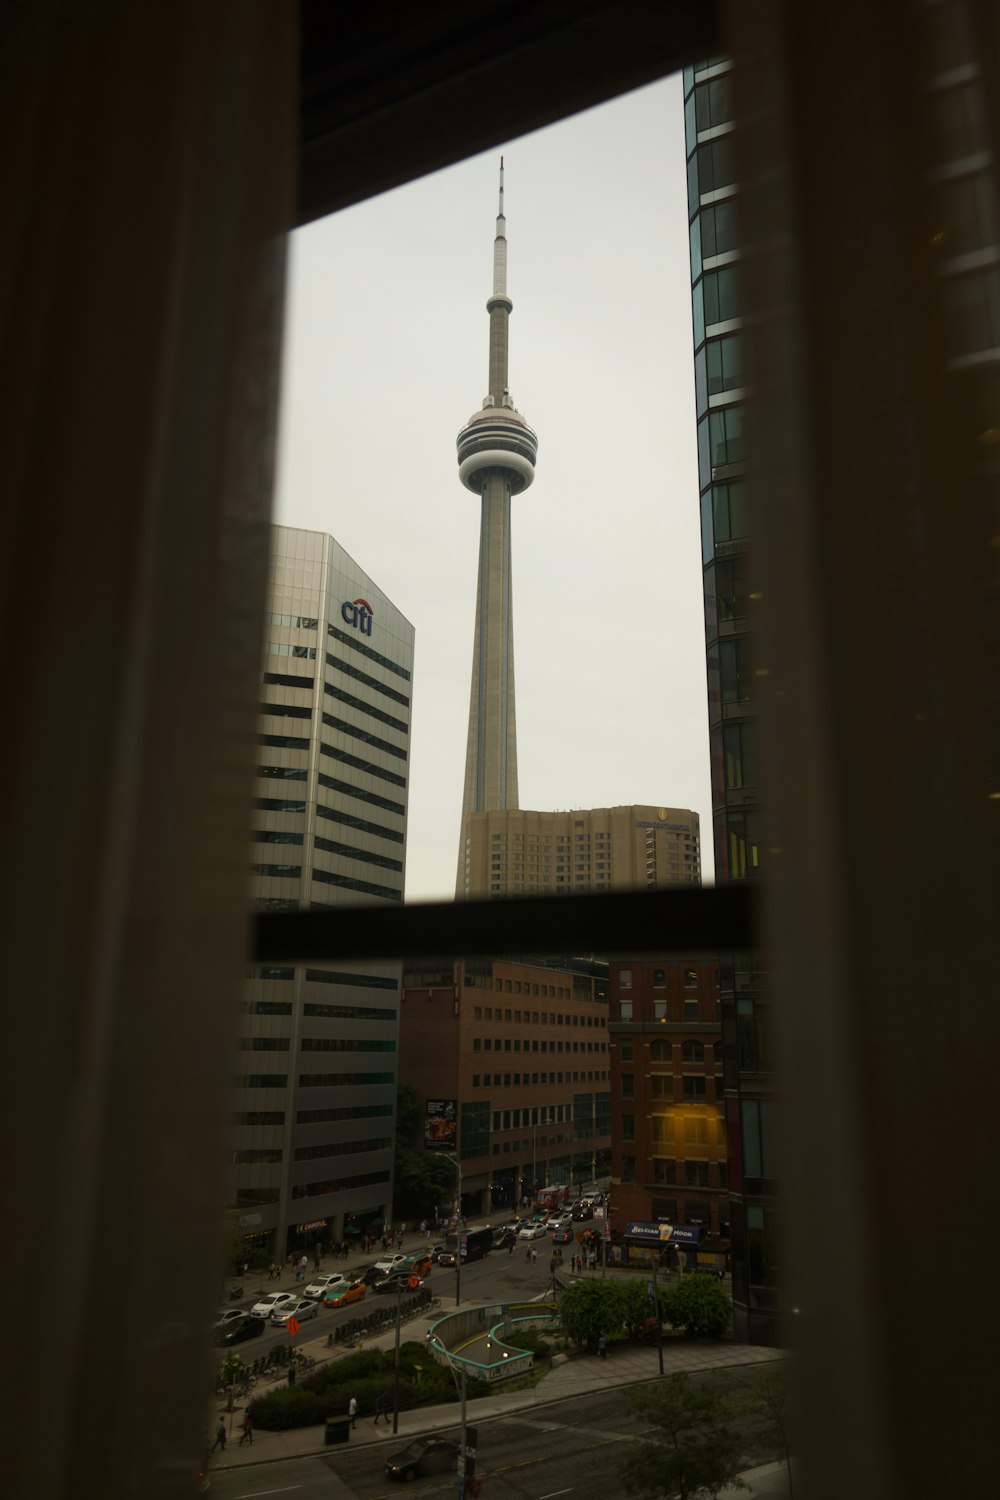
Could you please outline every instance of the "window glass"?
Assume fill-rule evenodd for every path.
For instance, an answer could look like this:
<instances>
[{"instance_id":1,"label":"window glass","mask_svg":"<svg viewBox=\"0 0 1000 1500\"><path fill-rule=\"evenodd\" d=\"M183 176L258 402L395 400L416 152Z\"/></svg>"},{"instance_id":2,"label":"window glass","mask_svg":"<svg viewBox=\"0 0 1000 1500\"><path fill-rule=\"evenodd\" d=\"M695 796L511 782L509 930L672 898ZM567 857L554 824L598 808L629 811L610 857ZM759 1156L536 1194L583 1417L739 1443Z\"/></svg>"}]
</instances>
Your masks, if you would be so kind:
<instances>
[{"instance_id":1,"label":"window glass","mask_svg":"<svg viewBox=\"0 0 1000 1500\"><path fill-rule=\"evenodd\" d=\"M717 271L708 272L703 276L704 314L706 326L737 317L739 313L738 291L736 269L732 266L726 266Z\"/></svg>"},{"instance_id":2,"label":"window glass","mask_svg":"<svg viewBox=\"0 0 1000 1500\"><path fill-rule=\"evenodd\" d=\"M701 214L696 214L690 225L690 251L691 277L692 283L702 272L701 225Z\"/></svg>"},{"instance_id":3,"label":"window glass","mask_svg":"<svg viewBox=\"0 0 1000 1500\"><path fill-rule=\"evenodd\" d=\"M704 194L732 185L735 179L733 136L725 136L699 146L696 153L697 161L697 183L700 194ZM691 168L695 158L689 162L689 185L691 180ZM689 197L689 204L698 201Z\"/></svg>"},{"instance_id":4,"label":"window glass","mask_svg":"<svg viewBox=\"0 0 1000 1500\"><path fill-rule=\"evenodd\" d=\"M706 258L729 253L739 248L738 242L735 199L727 199L704 208L701 212L701 254Z\"/></svg>"},{"instance_id":5,"label":"window glass","mask_svg":"<svg viewBox=\"0 0 1000 1500\"><path fill-rule=\"evenodd\" d=\"M748 486L744 480L731 480L727 484L715 486L713 491L714 505L714 533L719 542L744 540L749 534L748 509Z\"/></svg>"},{"instance_id":6,"label":"window glass","mask_svg":"<svg viewBox=\"0 0 1000 1500\"><path fill-rule=\"evenodd\" d=\"M717 395L743 386L742 334L728 334L709 342L706 347L707 363L707 387L709 395Z\"/></svg>"},{"instance_id":7,"label":"window glass","mask_svg":"<svg viewBox=\"0 0 1000 1500\"><path fill-rule=\"evenodd\" d=\"M711 411L709 415L711 462L713 467L743 463L745 456L743 409L742 404Z\"/></svg>"},{"instance_id":8,"label":"window glass","mask_svg":"<svg viewBox=\"0 0 1000 1500\"><path fill-rule=\"evenodd\" d=\"M696 109L694 95L689 95L685 102L685 134L686 150L689 154L694 148L696 140Z\"/></svg>"},{"instance_id":9,"label":"window glass","mask_svg":"<svg viewBox=\"0 0 1000 1500\"><path fill-rule=\"evenodd\" d=\"M688 187L688 201L689 209L698 205L700 200L698 171L699 167L699 154L696 149L688 159L687 167Z\"/></svg>"},{"instance_id":10,"label":"window glass","mask_svg":"<svg viewBox=\"0 0 1000 1500\"><path fill-rule=\"evenodd\" d=\"M700 503L701 515L702 561L704 565L710 562L714 554L715 546L715 539L713 525L713 492L711 488L706 488L702 494Z\"/></svg>"},{"instance_id":11,"label":"window glass","mask_svg":"<svg viewBox=\"0 0 1000 1500\"><path fill-rule=\"evenodd\" d=\"M747 613L749 596L747 583L745 555L741 554L717 562L714 570L719 622L731 622L744 618Z\"/></svg>"},{"instance_id":12,"label":"window glass","mask_svg":"<svg viewBox=\"0 0 1000 1500\"><path fill-rule=\"evenodd\" d=\"M703 279L695 284L692 293L692 309L694 345L697 347L704 341L705 329L704 284Z\"/></svg>"},{"instance_id":13,"label":"window glass","mask_svg":"<svg viewBox=\"0 0 1000 1500\"><path fill-rule=\"evenodd\" d=\"M706 348L702 347L695 356L695 373L696 407L697 414L700 418L707 411L709 387L706 377ZM710 344L706 347L711 350L714 345Z\"/></svg>"},{"instance_id":14,"label":"window glass","mask_svg":"<svg viewBox=\"0 0 1000 1500\"><path fill-rule=\"evenodd\" d=\"M698 424L697 434L699 475L699 488L704 489L710 484L712 464L711 457L711 439L709 427L709 417L705 416Z\"/></svg>"},{"instance_id":15,"label":"window glass","mask_svg":"<svg viewBox=\"0 0 1000 1500\"><path fill-rule=\"evenodd\" d=\"M727 73L698 86L694 92L696 127L699 132L707 130L732 120L733 116L731 81L731 74Z\"/></svg>"},{"instance_id":16,"label":"window glass","mask_svg":"<svg viewBox=\"0 0 1000 1500\"><path fill-rule=\"evenodd\" d=\"M721 641L718 647L721 697L724 704L748 703L753 697L754 682L750 662L749 640L741 638Z\"/></svg>"}]
</instances>

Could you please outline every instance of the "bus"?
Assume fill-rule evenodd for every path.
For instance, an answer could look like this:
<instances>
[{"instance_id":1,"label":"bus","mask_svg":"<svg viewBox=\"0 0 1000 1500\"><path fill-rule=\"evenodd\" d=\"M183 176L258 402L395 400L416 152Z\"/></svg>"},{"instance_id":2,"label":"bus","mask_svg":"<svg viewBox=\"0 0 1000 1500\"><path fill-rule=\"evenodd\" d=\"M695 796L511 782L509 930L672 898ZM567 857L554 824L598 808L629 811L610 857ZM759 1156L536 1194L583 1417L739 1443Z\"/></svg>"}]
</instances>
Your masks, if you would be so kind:
<instances>
[{"instance_id":1,"label":"bus","mask_svg":"<svg viewBox=\"0 0 1000 1500\"><path fill-rule=\"evenodd\" d=\"M442 1264L454 1264L460 1243L464 1246L461 1255L462 1264L485 1257L493 1247L493 1231L490 1225L475 1225L459 1230L449 1230L446 1237L446 1253L442 1260Z\"/></svg>"}]
</instances>

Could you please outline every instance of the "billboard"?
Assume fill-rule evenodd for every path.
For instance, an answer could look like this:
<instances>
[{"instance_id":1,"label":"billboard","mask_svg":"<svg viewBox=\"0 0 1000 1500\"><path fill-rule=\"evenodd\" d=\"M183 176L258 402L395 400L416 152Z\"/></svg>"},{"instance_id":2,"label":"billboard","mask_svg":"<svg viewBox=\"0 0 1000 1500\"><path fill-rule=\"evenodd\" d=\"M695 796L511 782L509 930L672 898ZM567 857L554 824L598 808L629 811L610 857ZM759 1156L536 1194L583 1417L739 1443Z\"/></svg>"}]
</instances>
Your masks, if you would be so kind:
<instances>
[{"instance_id":1,"label":"billboard","mask_svg":"<svg viewBox=\"0 0 1000 1500\"><path fill-rule=\"evenodd\" d=\"M425 1126L424 1143L425 1149L452 1152L457 1150L457 1109L458 1101L454 1099L427 1099L425 1109Z\"/></svg>"}]
</instances>

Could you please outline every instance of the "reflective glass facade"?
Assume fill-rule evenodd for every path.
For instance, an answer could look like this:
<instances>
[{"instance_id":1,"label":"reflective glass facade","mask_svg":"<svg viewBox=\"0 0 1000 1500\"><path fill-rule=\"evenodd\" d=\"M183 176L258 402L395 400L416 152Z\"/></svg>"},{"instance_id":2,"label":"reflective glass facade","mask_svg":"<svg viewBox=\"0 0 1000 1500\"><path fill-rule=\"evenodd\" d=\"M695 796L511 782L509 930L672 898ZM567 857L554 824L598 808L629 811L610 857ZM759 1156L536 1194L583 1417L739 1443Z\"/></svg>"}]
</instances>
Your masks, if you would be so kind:
<instances>
[{"instance_id":1,"label":"reflective glass facade","mask_svg":"<svg viewBox=\"0 0 1000 1500\"><path fill-rule=\"evenodd\" d=\"M746 384L740 280L740 241L732 67L728 59L714 59L684 71L684 88L699 479L716 881L751 880L761 874L762 854L755 701L763 681L755 668L751 641L755 595L747 552L751 524L746 467ZM769 1344L778 1340L778 1264L771 1062L767 1042L767 1000L757 955L722 954L719 963L724 1103L727 1143L732 1280L737 1337Z\"/></svg>"},{"instance_id":2,"label":"reflective glass facade","mask_svg":"<svg viewBox=\"0 0 1000 1500\"><path fill-rule=\"evenodd\" d=\"M403 901L414 628L333 539L320 533L275 526L263 663L255 825L249 861L253 908L278 911ZM346 1223L380 1222L391 1212L393 1147L399 1024L400 964L365 960L345 967L321 964L256 967L249 972L237 1064L234 1139L226 1202L242 1214L243 1229L276 1256L341 1237Z\"/></svg>"}]
</instances>

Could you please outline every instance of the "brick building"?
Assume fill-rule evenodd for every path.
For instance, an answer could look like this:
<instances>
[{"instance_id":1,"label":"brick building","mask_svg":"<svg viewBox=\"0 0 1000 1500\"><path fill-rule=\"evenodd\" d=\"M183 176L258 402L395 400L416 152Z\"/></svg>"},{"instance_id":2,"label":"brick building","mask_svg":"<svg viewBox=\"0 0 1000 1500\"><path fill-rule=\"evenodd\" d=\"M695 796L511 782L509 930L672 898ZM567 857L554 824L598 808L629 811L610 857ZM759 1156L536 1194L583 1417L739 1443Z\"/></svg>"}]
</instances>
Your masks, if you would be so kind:
<instances>
[{"instance_id":1,"label":"brick building","mask_svg":"<svg viewBox=\"0 0 1000 1500\"><path fill-rule=\"evenodd\" d=\"M609 968L612 1123L612 1176L613 1230L622 1230L630 1220L699 1224L708 1236L728 1233L726 1143L724 1124L718 966L717 962L648 958L612 961Z\"/></svg>"},{"instance_id":2,"label":"brick building","mask_svg":"<svg viewBox=\"0 0 1000 1500\"><path fill-rule=\"evenodd\" d=\"M456 1099L464 1211L471 1216L514 1205L537 1185L589 1182L595 1172L606 1171L611 1156L607 965L593 960L492 959L476 958L434 968L413 966L404 972L400 1032L400 1081L414 1086L421 1099Z\"/></svg>"}]
</instances>

